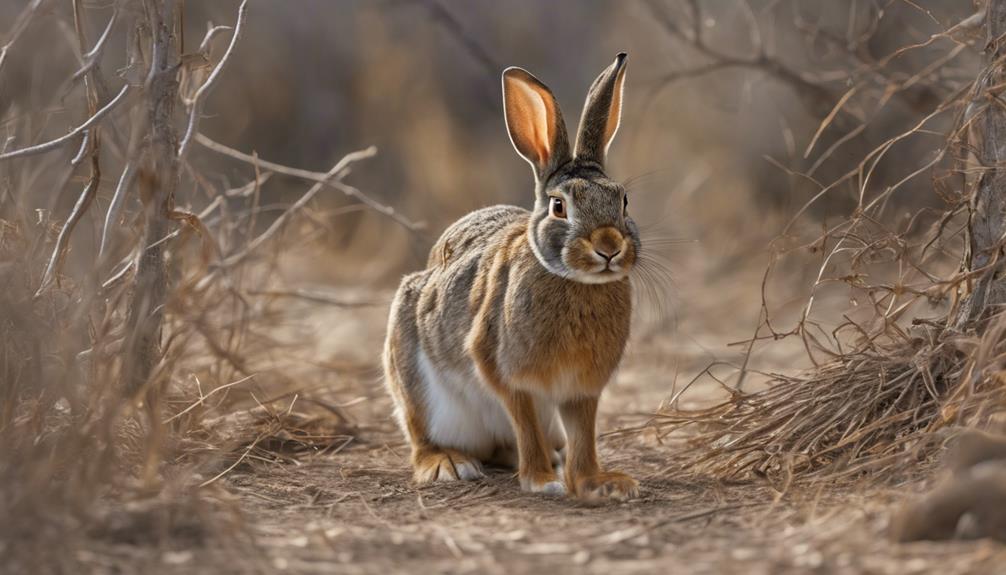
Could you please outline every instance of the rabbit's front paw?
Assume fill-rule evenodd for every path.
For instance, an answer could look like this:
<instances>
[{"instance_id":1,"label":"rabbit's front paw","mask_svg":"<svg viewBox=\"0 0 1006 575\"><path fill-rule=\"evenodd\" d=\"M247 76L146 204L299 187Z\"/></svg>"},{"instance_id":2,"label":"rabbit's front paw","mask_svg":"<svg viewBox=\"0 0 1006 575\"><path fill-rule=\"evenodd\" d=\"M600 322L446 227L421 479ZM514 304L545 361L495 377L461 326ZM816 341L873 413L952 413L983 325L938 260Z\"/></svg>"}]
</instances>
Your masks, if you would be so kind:
<instances>
[{"instance_id":1,"label":"rabbit's front paw","mask_svg":"<svg viewBox=\"0 0 1006 575\"><path fill-rule=\"evenodd\" d=\"M521 487L523 491L538 493L554 496L560 496L566 494L566 486L554 472L539 472L535 473L521 474L520 479Z\"/></svg>"},{"instance_id":2,"label":"rabbit's front paw","mask_svg":"<svg viewBox=\"0 0 1006 575\"><path fill-rule=\"evenodd\" d=\"M581 498L591 500L605 498L620 500L630 499L638 496L639 492L638 482L624 473L611 471L613 472L602 472L592 475L577 478L573 481L576 495Z\"/></svg>"},{"instance_id":3,"label":"rabbit's front paw","mask_svg":"<svg viewBox=\"0 0 1006 575\"><path fill-rule=\"evenodd\" d=\"M414 476L416 483L423 484L438 481L474 480L485 477L480 460L453 449L431 449L417 455L414 460Z\"/></svg>"}]
</instances>

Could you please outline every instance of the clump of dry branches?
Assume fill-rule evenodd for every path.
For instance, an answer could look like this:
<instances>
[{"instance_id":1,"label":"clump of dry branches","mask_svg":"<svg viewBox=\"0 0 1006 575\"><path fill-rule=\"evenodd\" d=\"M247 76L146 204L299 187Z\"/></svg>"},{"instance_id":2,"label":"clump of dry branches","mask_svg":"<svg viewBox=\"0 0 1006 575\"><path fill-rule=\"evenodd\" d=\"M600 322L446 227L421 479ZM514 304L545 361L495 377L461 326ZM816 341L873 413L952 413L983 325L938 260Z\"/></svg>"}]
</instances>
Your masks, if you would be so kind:
<instances>
[{"instance_id":1,"label":"clump of dry branches","mask_svg":"<svg viewBox=\"0 0 1006 575\"><path fill-rule=\"evenodd\" d=\"M761 317L742 365L737 366L734 387L717 378L731 396L726 402L703 409L680 408L680 391L647 426L662 436L685 427L693 429L687 456L673 466L725 478L766 477L781 487L795 480L899 476L916 470L945 442L948 428L987 425L1006 410L1004 375L1006 316L1002 314L1003 203L1006 199L1002 176L1004 120L1000 97L1004 62L1002 38L1006 28L1006 3L991 0L970 17L878 59L864 56L874 22L864 32L850 28L849 37L828 37L858 57L841 84L830 83L818 74L799 74L763 53L754 59L735 61L707 45L697 24L693 33L668 22L672 34L694 44L713 64L668 76L668 82L733 66L762 68L818 104L823 99L831 103L804 154L806 168L784 168L788 174L813 187L813 194L775 244L764 284ZM766 286L776 264L790 254L819 254L822 262L809 298L793 329L783 330L773 321ZM891 100L902 96L913 104L932 102L903 129L894 132L831 183L820 182L816 169L834 162L833 153L861 136ZM749 361L757 347L785 338L799 338L814 368L803 375L757 374ZM846 189L857 199L850 216L832 224L810 242L795 241L798 219L819 199ZM891 198L928 176L946 207L927 207L908 217L892 213ZM844 285L853 308L828 327L815 308L821 299L834 299ZM952 81L965 75L950 67L959 54L972 49L985 54L983 66L972 81ZM895 153L906 142L940 138L938 149L922 159ZM921 49L930 57L906 72L896 70L897 63ZM833 142L816 159L810 154L823 134ZM761 375L757 391L746 391L743 385ZM699 3L690 3L696 22L701 19ZM911 94L925 89L931 97L920 100ZM813 27L814 42L829 33ZM881 172L902 172L886 182Z\"/></svg>"},{"instance_id":2,"label":"clump of dry branches","mask_svg":"<svg viewBox=\"0 0 1006 575\"><path fill-rule=\"evenodd\" d=\"M0 144L0 426L0 517L0 564L23 572L76 571L85 538L170 538L185 533L204 544L217 524L237 525L213 511L226 506L207 489L248 457L279 458L289 451L331 452L346 447L356 434L353 423L325 391L317 368L297 362L292 342L270 327L278 323L277 295L301 296L276 278L277 255L285 246L303 241L329 222L316 197L330 190L411 230L420 226L345 182L352 164L375 155L373 147L345 155L324 173L288 167L221 145L198 131L208 94L239 47L249 7L243 1L232 26L211 26L198 47L184 44L185 4L171 0L120 0L100 8L35 0L26 5L10 30L0 31L0 83L8 65L31 54L18 49L26 30L64 32L76 58L71 77L60 81L44 102L16 92L0 111L7 136ZM246 179L232 188L202 173L189 161L198 151L234 160ZM277 176L310 182L294 202L263 205L263 188ZM127 48L124 55L110 54L111 38ZM100 14L99 34L88 22ZM102 70L112 67L120 71L113 79Z\"/></svg>"},{"instance_id":3,"label":"clump of dry branches","mask_svg":"<svg viewBox=\"0 0 1006 575\"><path fill-rule=\"evenodd\" d=\"M694 424L703 429L691 442L704 448L682 464L722 477L737 478L751 472L783 486L794 477L830 479L911 470L904 467L926 460L947 438L938 432L950 426L983 425L1006 405L1006 392L999 363L1006 352L1002 343L1004 321L997 319L996 326L980 339L974 336L954 336L929 328L910 342L844 354L806 375L793 377L772 375L767 389L749 393L732 390L731 400L711 408L695 410L674 409L658 416L654 424L672 429Z\"/></svg>"}]
</instances>

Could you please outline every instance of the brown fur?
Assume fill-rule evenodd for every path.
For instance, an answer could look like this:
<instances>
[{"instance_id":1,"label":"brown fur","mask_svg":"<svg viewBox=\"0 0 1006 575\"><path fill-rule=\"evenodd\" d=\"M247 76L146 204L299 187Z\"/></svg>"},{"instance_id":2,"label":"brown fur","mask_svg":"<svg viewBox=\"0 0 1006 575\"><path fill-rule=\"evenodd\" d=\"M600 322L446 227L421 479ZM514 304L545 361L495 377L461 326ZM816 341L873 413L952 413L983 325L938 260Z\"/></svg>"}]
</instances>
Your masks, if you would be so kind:
<instances>
[{"instance_id":1,"label":"brown fur","mask_svg":"<svg viewBox=\"0 0 1006 575\"><path fill-rule=\"evenodd\" d=\"M560 403L559 411L568 434L568 454L565 469L565 480L570 493L582 498L592 499L604 497L623 498L635 497L638 493L638 482L623 473L613 471L603 472L598 463L595 441L595 426L598 398L587 396Z\"/></svg>"}]
</instances>

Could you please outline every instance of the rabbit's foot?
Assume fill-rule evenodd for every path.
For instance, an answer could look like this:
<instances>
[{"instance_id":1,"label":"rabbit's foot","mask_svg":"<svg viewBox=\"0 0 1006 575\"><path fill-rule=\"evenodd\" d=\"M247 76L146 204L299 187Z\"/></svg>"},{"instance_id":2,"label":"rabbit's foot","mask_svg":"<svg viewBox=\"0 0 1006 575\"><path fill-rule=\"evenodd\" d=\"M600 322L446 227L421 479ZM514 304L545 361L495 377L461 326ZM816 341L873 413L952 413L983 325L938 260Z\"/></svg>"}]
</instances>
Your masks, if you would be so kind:
<instances>
[{"instance_id":1,"label":"rabbit's foot","mask_svg":"<svg viewBox=\"0 0 1006 575\"><path fill-rule=\"evenodd\" d=\"M580 477L573 480L573 487L577 496L587 500L606 498L621 500L637 497L639 493L638 482L628 475L620 472L610 471L612 472L600 472L596 474Z\"/></svg>"},{"instance_id":2,"label":"rabbit's foot","mask_svg":"<svg viewBox=\"0 0 1006 575\"><path fill-rule=\"evenodd\" d=\"M547 495L558 496L566 494L566 487L553 470L548 472L533 472L520 475L520 483L523 491L535 493L541 493Z\"/></svg>"},{"instance_id":3,"label":"rabbit's foot","mask_svg":"<svg viewBox=\"0 0 1006 575\"><path fill-rule=\"evenodd\" d=\"M438 448L431 448L418 453L414 458L414 478L416 483L423 484L438 481L477 480L485 477L482 466L479 460L454 449Z\"/></svg>"}]
</instances>

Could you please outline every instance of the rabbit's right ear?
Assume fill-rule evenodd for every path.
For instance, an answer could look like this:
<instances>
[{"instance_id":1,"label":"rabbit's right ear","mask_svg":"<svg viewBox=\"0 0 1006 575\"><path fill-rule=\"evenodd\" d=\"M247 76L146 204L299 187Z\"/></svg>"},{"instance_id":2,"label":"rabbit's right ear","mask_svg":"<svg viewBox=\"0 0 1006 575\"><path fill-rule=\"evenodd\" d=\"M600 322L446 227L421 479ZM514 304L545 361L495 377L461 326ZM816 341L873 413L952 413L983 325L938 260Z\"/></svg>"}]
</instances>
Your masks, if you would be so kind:
<instances>
[{"instance_id":1,"label":"rabbit's right ear","mask_svg":"<svg viewBox=\"0 0 1006 575\"><path fill-rule=\"evenodd\" d=\"M512 67L504 70L502 79L505 119L511 141L518 153L531 164L539 181L547 178L551 171L568 161L571 157L566 128L558 105L550 90L534 76L520 68Z\"/></svg>"}]
</instances>

